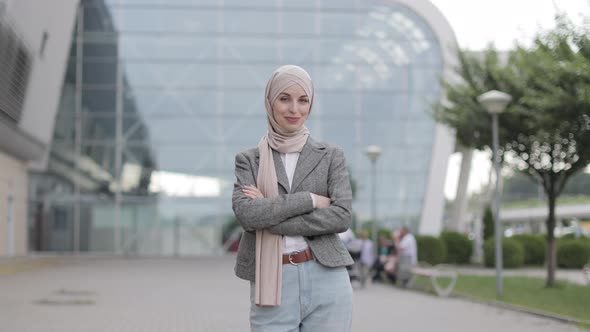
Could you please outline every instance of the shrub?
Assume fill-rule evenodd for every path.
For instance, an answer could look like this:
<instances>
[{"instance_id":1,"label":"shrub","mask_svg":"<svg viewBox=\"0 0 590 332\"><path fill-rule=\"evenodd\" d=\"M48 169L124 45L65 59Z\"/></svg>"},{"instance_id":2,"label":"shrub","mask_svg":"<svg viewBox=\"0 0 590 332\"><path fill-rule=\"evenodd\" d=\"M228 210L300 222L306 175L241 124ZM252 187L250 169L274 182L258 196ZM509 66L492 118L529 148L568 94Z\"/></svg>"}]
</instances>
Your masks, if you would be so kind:
<instances>
[{"instance_id":1,"label":"shrub","mask_svg":"<svg viewBox=\"0 0 590 332\"><path fill-rule=\"evenodd\" d=\"M493 237L494 235L494 218L493 213L491 207L487 205L484 212L483 223L483 236L484 240L486 240Z\"/></svg>"},{"instance_id":2,"label":"shrub","mask_svg":"<svg viewBox=\"0 0 590 332\"><path fill-rule=\"evenodd\" d=\"M442 232L440 238L444 243L447 249L447 256L445 262L449 263L458 264L469 264L473 249L473 245L471 240L469 240L467 236L460 233L446 231Z\"/></svg>"},{"instance_id":3,"label":"shrub","mask_svg":"<svg viewBox=\"0 0 590 332\"><path fill-rule=\"evenodd\" d=\"M559 267L568 268L582 268L586 263L590 262L590 242L586 240L582 239L567 239L559 241L557 249L557 263Z\"/></svg>"},{"instance_id":4,"label":"shrub","mask_svg":"<svg viewBox=\"0 0 590 332\"><path fill-rule=\"evenodd\" d=\"M502 252L503 268L514 268L522 266L524 262L525 251L522 244L518 241L514 239L510 238L504 238L502 246L503 250ZM495 266L495 239L492 238L485 241L484 246L484 262L486 266L491 267Z\"/></svg>"},{"instance_id":5,"label":"shrub","mask_svg":"<svg viewBox=\"0 0 590 332\"><path fill-rule=\"evenodd\" d=\"M590 242L590 238L585 235L580 235L580 237L575 237L577 236L573 233L568 233L570 234L566 234L560 237L559 240L571 240L578 239L583 241Z\"/></svg>"},{"instance_id":6,"label":"shrub","mask_svg":"<svg viewBox=\"0 0 590 332\"><path fill-rule=\"evenodd\" d=\"M437 237L429 236L416 236L416 240L418 249L418 260L422 262L427 262L433 265L439 264L444 262L447 254L447 250L445 245L443 241Z\"/></svg>"},{"instance_id":7,"label":"shrub","mask_svg":"<svg viewBox=\"0 0 590 332\"><path fill-rule=\"evenodd\" d=\"M537 235L529 234L521 234L511 237L520 242L524 249L524 265L543 265L545 261L546 249L546 241L541 237Z\"/></svg>"}]
</instances>

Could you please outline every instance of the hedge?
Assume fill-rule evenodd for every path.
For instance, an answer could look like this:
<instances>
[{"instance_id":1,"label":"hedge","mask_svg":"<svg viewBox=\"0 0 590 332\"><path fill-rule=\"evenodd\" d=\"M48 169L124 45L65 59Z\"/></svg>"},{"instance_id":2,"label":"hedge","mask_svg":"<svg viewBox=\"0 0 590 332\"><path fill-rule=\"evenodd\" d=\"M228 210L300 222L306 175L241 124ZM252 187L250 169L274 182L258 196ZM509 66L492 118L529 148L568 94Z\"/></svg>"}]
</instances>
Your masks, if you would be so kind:
<instances>
[{"instance_id":1,"label":"hedge","mask_svg":"<svg viewBox=\"0 0 590 332\"><path fill-rule=\"evenodd\" d=\"M453 264L466 264L470 263L471 258L473 249L473 242L465 235L457 232L443 231L440 236L441 240L443 241L447 249L447 256L445 262Z\"/></svg>"},{"instance_id":2,"label":"hedge","mask_svg":"<svg viewBox=\"0 0 590 332\"><path fill-rule=\"evenodd\" d=\"M503 238L502 251L503 264L502 264L504 268L513 268L520 267L524 264L525 251L523 245L518 241L514 239L510 238ZM484 246L484 262L487 267L491 267L495 266L495 240L496 239L492 238L485 241Z\"/></svg>"},{"instance_id":3,"label":"hedge","mask_svg":"<svg viewBox=\"0 0 590 332\"><path fill-rule=\"evenodd\" d=\"M546 251L546 240L542 237L538 235L528 234L519 234L512 237L514 239L520 242L524 249L524 265L543 265L545 261Z\"/></svg>"},{"instance_id":4,"label":"hedge","mask_svg":"<svg viewBox=\"0 0 590 332\"><path fill-rule=\"evenodd\" d=\"M582 268L586 263L590 263L590 242L584 239L567 239L558 241L557 252L557 263L559 267L566 268Z\"/></svg>"},{"instance_id":5,"label":"hedge","mask_svg":"<svg viewBox=\"0 0 590 332\"><path fill-rule=\"evenodd\" d=\"M447 250L444 242L439 238L432 236L415 236L416 240L418 249L418 261L425 262L434 265L439 264L444 262L447 255Z\"/></svg>"}]
</instances>

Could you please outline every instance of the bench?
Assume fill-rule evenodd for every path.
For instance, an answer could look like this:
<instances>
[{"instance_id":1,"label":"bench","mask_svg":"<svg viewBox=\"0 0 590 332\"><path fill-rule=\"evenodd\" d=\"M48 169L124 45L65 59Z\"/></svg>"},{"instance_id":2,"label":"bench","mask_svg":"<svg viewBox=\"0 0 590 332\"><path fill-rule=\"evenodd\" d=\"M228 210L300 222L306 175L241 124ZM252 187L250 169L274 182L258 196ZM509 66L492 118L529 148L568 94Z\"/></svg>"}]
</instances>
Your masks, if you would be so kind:
<instances>
[{"instance_id":1,"label":"bench","mask_svg":"<svg viewBox=\"0 0 590 332\"><path fill-rule=\"evenodd\" d=\"M424 276L430 278L431 283L435 291L438 296L445 297L451 294L456 284L458 274L452 265L444 264L440 264L433 266L427 263L419 263L419 265L410 268L410 277L406 284L407 287L413 287L416 276ZM439 282L440 278L450 279L450 283L446 287L442 287Z\"/></svg>"}]
</instances>

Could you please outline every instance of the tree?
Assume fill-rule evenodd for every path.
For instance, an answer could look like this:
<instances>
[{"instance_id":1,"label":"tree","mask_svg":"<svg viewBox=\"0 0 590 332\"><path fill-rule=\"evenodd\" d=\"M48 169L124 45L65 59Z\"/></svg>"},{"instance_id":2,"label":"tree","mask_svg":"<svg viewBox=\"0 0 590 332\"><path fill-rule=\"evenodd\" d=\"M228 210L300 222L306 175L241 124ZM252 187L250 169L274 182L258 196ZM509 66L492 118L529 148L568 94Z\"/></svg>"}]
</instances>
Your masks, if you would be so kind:
<instances>
[{"instance_id":1,"label":"tree","mask_svg":"<svg viewBox=\"0 0 590 332\"><path fill-rule=\"evenodd\" d=\"M547 273L546 286L550 287L555 285L556 249L554 232L555 224L555 203L566 183L572 176L587 166L590 161L590 40L586 32L574 27L563 17L558 17L556 29L537 35L531 48L518 46L508 54L506 61L501 61L496 51L490 46L481 59L463 51L459 52L460 64L456 71L462 82L458 84L443 82L446 92L447 102L435 105L435 118L440 122L448 125L456 130L457 140L466 146L481 149L491 144L490 118L476 100L480 94L493 89L504 91L512 95L513 99L506 112L499 117L501 158L517 170L528 176L543 187L547 200L549 211L546 221L547 235Z\"/></svg>"},{"instance_id":2,"label":"tree","mask_svg":"<svg viewBox=\"0 0 590 332\"><path fill-rule=\"evenodd\" d=\"M503 179L503 193L504 197L520 197L525 198L538 197L539 185L528 176L520 172L516 172L509 177ZM590 173L581 172L575 174L569 179L562 192L562 195L583 195L590 196Z\"/></svg>"}]
</instances>

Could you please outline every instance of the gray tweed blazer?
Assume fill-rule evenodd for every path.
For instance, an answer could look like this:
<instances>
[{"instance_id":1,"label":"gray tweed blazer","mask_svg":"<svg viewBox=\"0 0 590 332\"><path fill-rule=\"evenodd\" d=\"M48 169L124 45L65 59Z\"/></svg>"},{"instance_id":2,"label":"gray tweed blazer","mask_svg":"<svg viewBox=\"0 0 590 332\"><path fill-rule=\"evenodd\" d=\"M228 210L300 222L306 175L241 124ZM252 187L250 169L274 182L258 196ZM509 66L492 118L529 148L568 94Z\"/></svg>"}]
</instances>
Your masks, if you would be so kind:
<instances>
[{"instance_id":1,"label":"gray tweed blazer","mask_svg":"<svg viewBox=\"0 0 590 332\"><path fill-rule=\"evenodd\" d=\"M354 264L352 259L336 233L346 231L351 225L352 193L342 148L314 141L310 136L299 157L293 178L291 191L283 163L278 152L272 151L278 180L279 196L274 198L263 198L251 199L242 194L241 185L256 185L259 159L258 149L254 148L238 153L235 158L235 168L236 182L234 186L232 201L233 210L239 223L244 228L236 260L235 273L240 278L255 281L255 230L267 229L272 233L291 236L298 235L303 236L320 264L330 267L344 266ZM328 208L314 209L310 193L330 197L332 205Z\"/></svg>"}]
</instances>

